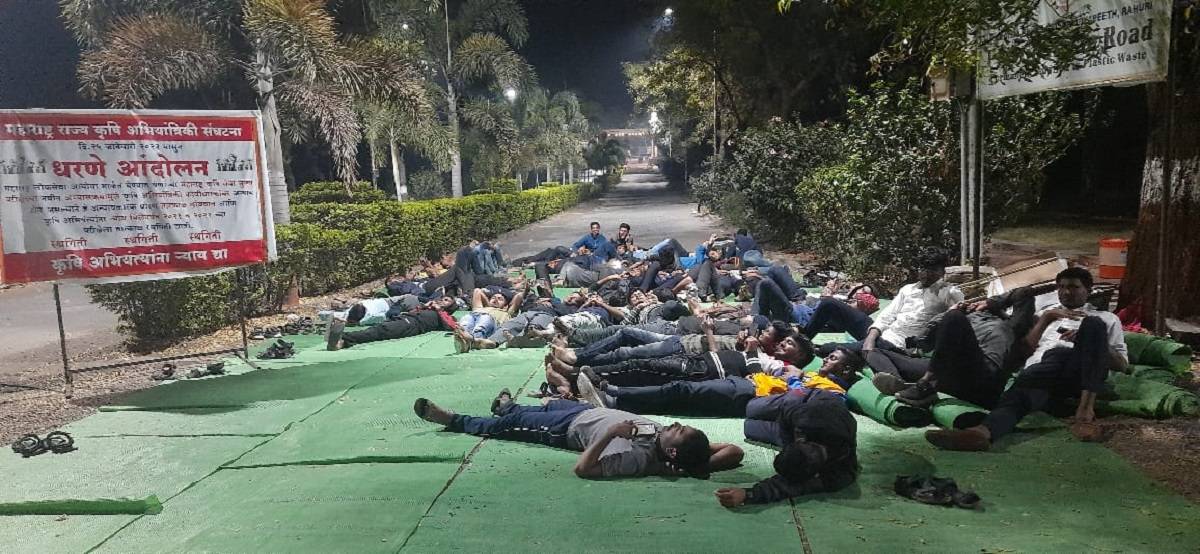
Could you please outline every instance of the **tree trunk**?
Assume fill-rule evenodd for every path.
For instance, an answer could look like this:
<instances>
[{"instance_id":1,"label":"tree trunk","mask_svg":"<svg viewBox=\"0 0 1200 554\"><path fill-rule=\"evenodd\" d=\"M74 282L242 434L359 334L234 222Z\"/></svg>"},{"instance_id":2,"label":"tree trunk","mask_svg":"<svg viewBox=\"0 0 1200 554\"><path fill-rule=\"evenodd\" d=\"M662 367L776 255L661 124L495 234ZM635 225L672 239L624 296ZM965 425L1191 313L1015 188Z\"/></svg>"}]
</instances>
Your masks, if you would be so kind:
<instances>
[{"instance_id":1,"label":"tree trunk","mask_svg":"<svg viewBox=\"0 0 1200 554\"><path fill-rule=\"evenodd\" d=\"M448 112L448 116L451 133L451 162L452 196L458 198L463 196L462 167L460 137L460 123L458 118L457 99L451 85L450 90L447 94Z\"/></svg>"},{"instance_id":2,"label":"tree trunk","mask_svg":"<svg viewBox=\"0 0 1200 554\"><path fill-rule=\"evenodd\" d=\"M380 173L379 171L380 165L378 162L376 142L372 140L368 140L368 144L370 152L371 168L371 180L373 187L378 188L379 186L379 177Z\"/></svg>"},{"instance_id":3,"label":"tree trunk","mask_svg":"<svg viewBox=\"0 0 1200 554\"><path fill-rule=\"evenodd\" d=\"M1161 305L1163 317L1184 318L1200 315L1200 175L1200 93L1193 87L1184 85L1185 94L1175 96L1170 152L1167 152L1168 100L1168 85L1155 83L1147 86L1150 126L1143 176L1138 224L1128 254L1126 273L1120 292L1122 306L1140 301L1143 307L1143 323L1148 327L1155 325L1155 308L1158 297L1159 240L1162 209L1164 200L1163 171L1164 156L1170 156L1172 171L1166 198L1167 216L1163 253L1165 257Z\"/></svg>"},{"instance_id":4,"label":"tree trunk","mask_svg":"<svg viewBox=\"0 0 1200 554\"><path fill-rule=\"evenodd\" d=\"M393 179L397 196L397 200L403 200L406 186L406 169L403 156L396 140L392 137L389 141L389 149L391 161Z\"/></svg>"},{"instance_id":5,"label":"tree trunk","mask_svg":"<svg viewBox=\"0 0 1200 554\"><path fill-rule=\"evenodd\" d=\"M276 103L273 91L273 70L264 51L256 51L256 89L259 95L263 124L264 137L262 137L266 151L268 186L271 196L271 206L273 221L277 225L290 223L290 215L289 192L284 170L281 130Z\"/></svg>"},{"instance_id":6,"label":"tree trunk","mask_svg":"<svg viewBox=\"0 0 1200 554\"><path fill-rule=\"evenodd\" d=\"M575 180L575 175L573 162L568 164L568 182L572 184Z\"/></svg>"}]
</instances>

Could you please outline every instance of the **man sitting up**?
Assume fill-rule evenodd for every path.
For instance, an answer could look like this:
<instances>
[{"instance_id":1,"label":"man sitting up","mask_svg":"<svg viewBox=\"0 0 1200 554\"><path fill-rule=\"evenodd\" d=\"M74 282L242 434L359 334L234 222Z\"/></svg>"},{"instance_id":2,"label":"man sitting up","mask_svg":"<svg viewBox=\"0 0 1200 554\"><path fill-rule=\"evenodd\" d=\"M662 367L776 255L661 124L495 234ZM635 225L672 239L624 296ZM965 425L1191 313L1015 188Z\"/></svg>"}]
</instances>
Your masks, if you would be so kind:
<instances>
[{"instance_id":1,"label":"man sitting up","mask_svg":"<svg viewBox=\"0 0 1200 554\"><path fill-rule=\"evenodd\" d=\"M1024 287L970 306L958 305L931 323L933 327L919 343L923 350L932 351L932 357L912 357L906 353L878 349L869 353L867 358L874 371L873 383L881 393L895 396L902 402L917 407L928 407L938 400L938 391L988 409L995 406L1008 381L1014 365L1025 357L1017 347L1016 337L1025 335L1033 325L1035 293L1030 287ZM1003 316L1009 307L1013 309L1012 317Z\"/></svg>"},{"instance_id":2,"label":"man sitting up","mask_svg":"<svg viewBox=\"0 0 1200 554\"><path fill-rule=\"evenodd\" d=\"M937 250L927 250L918 259L917 281L903 286L888 306L881 311L861 342L848 345L853 349L860 349L865 355L874 349L902 350L907 348L907 338L919 336L934 317L945 312L965 298L958 288L943 281L948 258L944 252Z\"/></svg>"},{"instance_id":3,"label":"man sitting up","mask_svg":"<svg viewBox=\"0 0 1200 554\"><path fill-rule=\"evenodd\" d=\"M721 505L731 509L746 504L765 504L808 494L835 492L850 486L857 478L860 469L856 454L856 421L849 411L844 401L836 395L820 390L813 390L803 395L785 394L774 417L769 421L746 419L745 434L748 439L772 443L783 448L773 461L775 475L748 488L723 488L714 492Z\"/></svg>"},{"instance_id":4,"label":"man sitting up","mask_svg":"<svg viewBox=\"0 0 1200 554\"><path fill-rule=\"evenodd\" d=\"M583 248L592 254L600 257L606 260L616 255L615 249L606 237L601 234L601 228L599 222L592 221L589 226L590 230L589 234L583 236L572 245L572 249L581 253Z\"/></svg>"},{"instance_id":5,"label":"man sitting up","mask_svg":"<svg viewBox=\"0 0 1200 554\"><path fill-rule=\"evenodd\" d=\"M665 426L630 413L564 400L553 400L542 406L521 406L512 401L511 394L505 388L493 404L493 417L471 417L450 412L421 397L414 403L414 410L421 419L446 426L447 431L539 444L582 452L573 470L580 478L635 477L656 475L671 476L684 475L707 480L709 472L730 469L739 465L744 454L737 446L721 443L711 443L701 430L675 423Z\"/></svg>"},{"instance_id":6,"label":"man sitting up","mask_svg":"<svg viewBox=\"0 0 1200 554\"><path fill-rule=\"evenodd\" d=\"M455 331L455 343L457 352L462 353L469 351L473 345L474 339L484 338L494 333L498 326L503 324L513 318L519 311L524 299L524 292L518 292L510 299L501 291L494 291L490 292L483 289L475 289L472 298L472 311L459 318L458 327Z\"/></svg>"},{"instance_id":7,"label":"man sitting up","mask_svg":"<svg viewBox=\"0 0 1200 554\"><path fill-rule=\"evenodd\" d=\"M1128 366L1128 352L1121 323L1115 315L1086 304L1094 283L1091 274L1084 268L1069 268L1056 275L1059 303L1039 311L1037 321L1024 340L1034 351L1011 387L1002 394L997 404L981 425L961 430L928 431L925 438L937 447L954 450L985 451L997 440L1011 432L1028 413L1058 407L1068 398L1079 397L1071 431L1083 439L1094 439L1094 403L1098 392L1103 392L1109 370L1124 371Z\"/></svg>"},{"instance_id":8,"label":"man sitting up","mask_svg":"<svg viewBox=\"0 0 1200 554\"><path fill-rule=\"evenodd\" d=\"M326 333L327 349L333 351L351 347L358 344L411 337L434 331L447 331L456 329L457 325L450 313L457 307L454 297L445 296L406 313L397 315L395 319L383 322L363 330L344 332L346 322L336 319L330 322Z\"/></svg>"}]
</instances>

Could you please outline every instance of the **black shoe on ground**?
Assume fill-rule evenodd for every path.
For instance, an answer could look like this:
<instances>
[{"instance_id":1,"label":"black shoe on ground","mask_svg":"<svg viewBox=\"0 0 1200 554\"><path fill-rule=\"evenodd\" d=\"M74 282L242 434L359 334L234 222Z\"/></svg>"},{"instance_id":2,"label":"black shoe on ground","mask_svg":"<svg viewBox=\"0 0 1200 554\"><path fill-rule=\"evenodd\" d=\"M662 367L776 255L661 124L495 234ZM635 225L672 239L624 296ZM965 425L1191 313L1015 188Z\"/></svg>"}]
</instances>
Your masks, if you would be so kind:
<instances>
[{"instance_id":1,"label":"black shoe on ground","mask_svg":"<svg viewBox=\"0 0 1200 554\"><path fill-rule=\"evenodd\" d=\"M937 402L938 398L936 387L931 383L927 381L920 381L913 386L896 393L895 396L899 401L908 405L920 408L926 408Z\"/></svg>"}]
</instances>

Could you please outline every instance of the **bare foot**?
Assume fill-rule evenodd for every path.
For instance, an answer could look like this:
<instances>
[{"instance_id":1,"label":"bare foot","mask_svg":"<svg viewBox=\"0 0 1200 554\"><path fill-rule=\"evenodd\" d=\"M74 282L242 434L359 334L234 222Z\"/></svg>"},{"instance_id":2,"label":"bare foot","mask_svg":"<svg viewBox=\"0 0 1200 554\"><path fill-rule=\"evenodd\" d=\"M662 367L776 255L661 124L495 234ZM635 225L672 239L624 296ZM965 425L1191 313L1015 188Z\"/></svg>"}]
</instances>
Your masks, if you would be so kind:
<instances>
[{"instance_id":1,"label":"bare foot","mask_svg":"<svg viewBox=\"0 0 1200 554\"><path fill-rule=\"evenodd\" d=\"M568 377L572 377L577 374L577 370L573 367L550 355L548 355L546 360L548 367L561 375Z\"/></svg>"},{"instance_id":2,"label":"bare foot","mask_svg":"<svg viewBox=\"0 0 1200 554\"><path fill-rule=\"evenodd\" d=\"M559 345L555 344L550 347L552 352L557 359L569 365L573 365L577 362L577 358L573 350Z\"/></svg>"},{"instance_id":3,"label":"bare foot","mask_svg":"<svg viewBox=\"0 0 1200 554\"><path fill-rule=\"evenodd\" d=\"M418 398L414 404L414 413L424 420L444 425L448 425L453 417L454 413L442 408L425 398Z\"/></svg>"}]
</instances>

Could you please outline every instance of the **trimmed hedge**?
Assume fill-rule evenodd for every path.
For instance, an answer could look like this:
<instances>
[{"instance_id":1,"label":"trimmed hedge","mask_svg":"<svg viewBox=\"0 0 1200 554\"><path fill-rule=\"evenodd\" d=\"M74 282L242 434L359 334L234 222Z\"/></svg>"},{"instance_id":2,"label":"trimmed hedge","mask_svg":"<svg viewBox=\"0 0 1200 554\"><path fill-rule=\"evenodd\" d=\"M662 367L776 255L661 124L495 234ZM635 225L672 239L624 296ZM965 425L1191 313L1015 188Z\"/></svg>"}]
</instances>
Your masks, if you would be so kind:
<instances>
[{"instance_id":1,"label":"trimmed hedge","mask_svg":"<svg viewBox=\"0 0 1200 554\"><path fill-rule=\"evenodd\" d=\"M508 194L484 194L455 199L401 202L385 201L362 204L328 203L293 205L292 224L276 228L279 258L274 264L247 269L247 307L254 315L277 312L293 276L298 280L303 295L311 296L356 286L369 281L405 271L430 250L453 251L473 239L487 239L553 215L603 191L603 186L575 184ZM169 341L213 331L236 320L235 271L216 275L181 279L89 286L93 300L118 315L123 330L130 332L137 344Z\"/></svg>"},{"instance_id":2,"label":"trimmed hedge","mask_svg":"<svg viewBox=\"0 0 1200 554\"><path fill-rule=\"evenodd\" d=\"M298 190L290 194L289 198L290 204L309 204L333 202L362 204L387 200L388 196L385 192L375 187L369 182L356 182L351 187L353 197L348 196L343 183L336 181L317 181L305 184Z\"/></svg>"}]
</instances>

